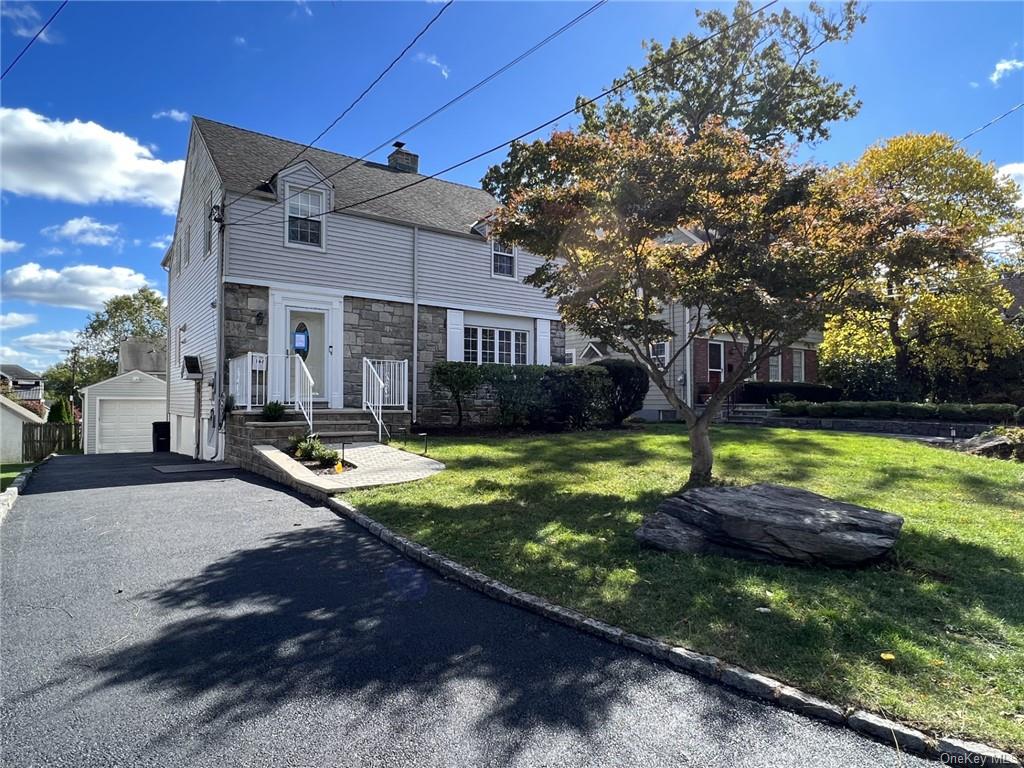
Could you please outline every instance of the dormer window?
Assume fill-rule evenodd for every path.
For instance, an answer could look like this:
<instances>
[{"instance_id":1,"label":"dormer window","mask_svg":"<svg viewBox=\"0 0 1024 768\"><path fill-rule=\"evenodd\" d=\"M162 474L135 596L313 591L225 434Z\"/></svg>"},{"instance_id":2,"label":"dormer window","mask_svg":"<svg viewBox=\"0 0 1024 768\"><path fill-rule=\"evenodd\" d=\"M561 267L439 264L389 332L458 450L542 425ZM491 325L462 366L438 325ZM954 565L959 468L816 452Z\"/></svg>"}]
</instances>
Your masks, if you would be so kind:
<instances>
[{"instance_id":1,"label":"dormer window","mask_svg":"<svg viewBox=\"0 0 1024 768\"><path fill-rule=\"evenodd\" d=\"M516 259L514 246L506 244L496 239L492 241L492 276L516 279Z\"/></svg>"},{"instance_id":2,"label":"dormer window","mask_svg":"<svg viewBox=\"0 0 1024 768\"><path fill-rule=\"evenodd\" d=\"M312 247L319 249L323 249L323 231L324 195L321 191L305 190L294 193L290 191L290 187L286 186L285 194L287 198L287 243Z\"/></svg>"}]
</instances>

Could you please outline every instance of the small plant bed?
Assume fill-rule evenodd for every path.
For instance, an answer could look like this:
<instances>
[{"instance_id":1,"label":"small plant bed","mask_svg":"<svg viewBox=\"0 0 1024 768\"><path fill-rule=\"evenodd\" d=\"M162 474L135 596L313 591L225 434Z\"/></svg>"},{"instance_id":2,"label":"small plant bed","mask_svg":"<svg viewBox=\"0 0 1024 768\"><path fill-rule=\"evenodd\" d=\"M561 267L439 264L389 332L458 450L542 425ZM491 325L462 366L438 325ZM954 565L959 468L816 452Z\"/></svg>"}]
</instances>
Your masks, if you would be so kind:
<instances>
[{"instance_id":1,"label":"small plant bed","mask_svg":"<svg viewBox=\"0 0 1024 768\"><path fill-rule=\"evenodd\" d=\"M849 433L723 426L715 429L716 467L722 479L734 484L779 483L901 516L906 520L891 556L879 564L853 571L765 564L707 555L672 554L641 548L633 535L645 516L687 482L687 433L681 425L657 424L638 431L610 430L516 437L437 438L428 453L449 469L419 483L349 492L345 497L368 516L440 553L510 585L636 633L713 655L781 680L833 702L883 713L930 732L984 742L1024 755L1024 482L1019 464L935 449L918 443Z\"/></svg>"},{"instance_id":2,"label":"small plant bed","mask_svg":"<svg viewBox=\"0 0 1024 768\"><path fill-rule=\"evenodd\" d=\"M330 448L321 442L316 434L309 435L296 435L289 438L289 446L287 453L300 464L319 475L331 475L340 474L338 470L354 469L355 465L347 461L342 462L339 451Z\"/></svg>"}]
</instances>

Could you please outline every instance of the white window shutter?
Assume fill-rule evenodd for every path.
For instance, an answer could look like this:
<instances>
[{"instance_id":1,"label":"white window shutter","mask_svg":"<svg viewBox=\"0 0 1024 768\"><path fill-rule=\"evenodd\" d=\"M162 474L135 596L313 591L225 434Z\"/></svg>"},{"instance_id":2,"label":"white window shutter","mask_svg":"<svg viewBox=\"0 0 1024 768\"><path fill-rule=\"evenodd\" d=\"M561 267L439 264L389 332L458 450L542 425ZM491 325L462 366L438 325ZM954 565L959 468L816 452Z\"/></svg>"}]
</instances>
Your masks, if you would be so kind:
<instances>
[{"instance_id":1,"label":"white window shutter","mask_svg":"<svg viewBox=\"0 0 1024 768\"><path fill-rule=\"evenodd\" d=\"M535 321L536 331L536 350L535 363L539 365L551 365L551 356L550 333L551 321L546 319L538 319Z\"/></svg>"},{"instance_id":2,"label":"white window shutter","mask_svg":"<svg viewBox=\"0 0 1024 768\"><path fill-rule=\"evenodd\" d=\"M447 332L447 361L462 361L464 352L463 348L464 342L464 312L459 310L448 309L446 322Z\"/></svg>"}]
</instances>

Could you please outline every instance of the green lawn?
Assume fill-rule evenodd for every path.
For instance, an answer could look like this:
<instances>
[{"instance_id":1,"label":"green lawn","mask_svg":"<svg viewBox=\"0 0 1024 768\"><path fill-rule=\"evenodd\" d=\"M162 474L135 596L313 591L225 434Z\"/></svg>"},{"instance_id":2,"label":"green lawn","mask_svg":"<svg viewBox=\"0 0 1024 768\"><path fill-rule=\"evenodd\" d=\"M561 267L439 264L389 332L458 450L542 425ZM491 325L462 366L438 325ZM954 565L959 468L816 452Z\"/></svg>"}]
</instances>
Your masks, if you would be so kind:
<instances>
[{"instance_id":1,"label":"green lawn","mask_svg":"<svg viewBox=\"0 0 1024 768\"><path fill-rule=\"evenodd\" d=\"M721 558L662 553L641 549L632 537L643 515L685 482L689 466L685 430L676 425L651 425L640 431L611 431L514 438L454 438L431 441L430 456L446 463L449 470L417 483L352 493L346 496L367 514L428 546L503 581L633 631L726 658L841 703L860 705L940 733L967 736L1024 754L1024 465L962 455L906 441L844 434L780 429L720 428L715 433L717 475L738 482L776 481L899 514L907 519L892 561L866 570L846 572L748 563ZM878 654L895 653L896 661L887 666Z\"/></svg>"},{"instance_id":2,"label":"green lawn","mask_svg":"<svg viewBox=\"0 0 1024 768\"><path fill-rule=\"evenodd\" d=\"M5 464L0 466L0 492L6 489L22 470L30 466L30 464Z\"/></svg>"}]
</instances>

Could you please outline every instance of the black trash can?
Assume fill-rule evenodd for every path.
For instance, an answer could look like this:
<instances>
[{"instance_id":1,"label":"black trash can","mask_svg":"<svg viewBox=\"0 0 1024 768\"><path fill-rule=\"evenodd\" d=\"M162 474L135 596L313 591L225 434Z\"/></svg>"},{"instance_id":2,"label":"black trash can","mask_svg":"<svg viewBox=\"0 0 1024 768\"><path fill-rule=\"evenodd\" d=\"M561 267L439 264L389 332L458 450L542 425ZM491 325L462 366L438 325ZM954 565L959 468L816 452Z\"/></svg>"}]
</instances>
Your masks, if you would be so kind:
<instances>
[{"instance_id":1,"label":"black trash can","mask_svg":"<svg viewBox=\"0 0 1024 768\"><path fill-rule=\"evenodd\" d=\"M170 452L170 422L166 421L152 422L152 448L153 452Z\"/></svg>"}]
</instances>

